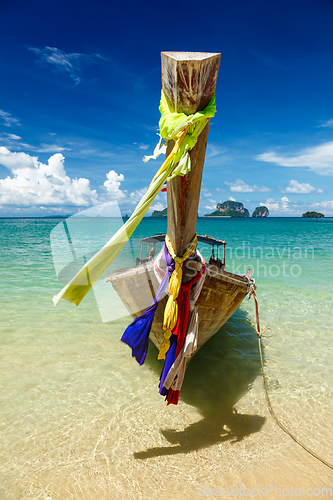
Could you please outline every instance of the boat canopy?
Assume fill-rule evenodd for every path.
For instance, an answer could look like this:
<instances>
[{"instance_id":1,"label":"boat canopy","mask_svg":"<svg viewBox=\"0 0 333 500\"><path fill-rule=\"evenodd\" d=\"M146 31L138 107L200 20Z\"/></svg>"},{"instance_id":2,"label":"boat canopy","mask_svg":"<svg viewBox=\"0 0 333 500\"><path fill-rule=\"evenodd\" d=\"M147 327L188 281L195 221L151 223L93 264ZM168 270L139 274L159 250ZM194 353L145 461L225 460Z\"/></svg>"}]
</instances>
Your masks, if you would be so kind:
<instances>
[{"instance_id":1,"label":"boat canopy","mask_svg":"<svg viewBox=\"0 0 333 500\"><path fill-rule=\"evenodd\" d=\"M197 238L198 242L209 244L213 246L217 246L226 245L227 243L228 242L222 240L218 240L212 237L207 235L203 236L198 235ZM158 233L154 236L152 236L140 239L141 243L149 243L147 244L156 243L157 241L162 242L166 239L165 238L166 234L160 233Z\"/></svg>"}]
</instances>

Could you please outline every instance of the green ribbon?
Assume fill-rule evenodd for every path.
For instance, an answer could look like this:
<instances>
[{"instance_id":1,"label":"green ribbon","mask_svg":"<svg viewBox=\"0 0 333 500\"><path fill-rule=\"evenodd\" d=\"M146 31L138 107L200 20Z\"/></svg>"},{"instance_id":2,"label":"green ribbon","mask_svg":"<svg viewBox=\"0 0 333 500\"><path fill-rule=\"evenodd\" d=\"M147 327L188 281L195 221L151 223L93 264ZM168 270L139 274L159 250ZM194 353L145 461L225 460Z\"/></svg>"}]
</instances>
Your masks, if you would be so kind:
<instances>
[{"instance_id":1,"label":"green ribbon","mask_svg":"<svg viewBox=\"0 0 333 500\"><path fill-rule=\"evenodd\" d=\"M190 171L191 166L189 152L194 146L198 137L210 119L216 112L215 95L204 110L191 115L187 115L183 113L171 113L163 89L160 105L161 118L159 124L161 137L167 142L172 139L177 142L171 154L172 159L168 157L164 162L165 168L160 168L161 173L154 178L145 194L135 209L132 215L122 227L117 232L83 267L58 294L53 297L53 301L56 306L62 298L78 306L84 297L116 258L150 207L166 180L171 179L177 175L183 176ZM180 141L179 137L184 129L189 126L185 136Z\"/></svg>"}]
</instances>

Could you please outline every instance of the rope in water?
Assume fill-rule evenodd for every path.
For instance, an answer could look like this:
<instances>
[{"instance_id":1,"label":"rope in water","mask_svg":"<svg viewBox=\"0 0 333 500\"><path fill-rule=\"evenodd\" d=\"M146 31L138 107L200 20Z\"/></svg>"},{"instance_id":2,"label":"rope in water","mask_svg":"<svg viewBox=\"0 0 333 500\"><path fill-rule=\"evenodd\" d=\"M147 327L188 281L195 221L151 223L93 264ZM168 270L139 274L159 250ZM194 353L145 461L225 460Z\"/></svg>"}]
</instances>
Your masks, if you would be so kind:
<instances>
[{"instance_id":1,"label":"rope in water","mask_svg":"<svg viewBox=\"0 0 333 500\"><path fill-rule=\"evenodd\" d=\"M295 435L284 426L277 417L274 411L269 397L266 378L264 369L263 358L262 354L261 341L262 337L271 337L264 335L265 331L272 329L267 328L262 332L260 331L259 314L258 305L258 301L254 289L251 292L254 298L255 304L256 319L255 324L258 340L259 349L263 379L267 402L268 402L269 410L271 414L281 429L286 433L299 445L307 452L315 458L331 469L333 469L333 465L328 462L319 456L298 439Z\"/></svg>"}]
</instances>

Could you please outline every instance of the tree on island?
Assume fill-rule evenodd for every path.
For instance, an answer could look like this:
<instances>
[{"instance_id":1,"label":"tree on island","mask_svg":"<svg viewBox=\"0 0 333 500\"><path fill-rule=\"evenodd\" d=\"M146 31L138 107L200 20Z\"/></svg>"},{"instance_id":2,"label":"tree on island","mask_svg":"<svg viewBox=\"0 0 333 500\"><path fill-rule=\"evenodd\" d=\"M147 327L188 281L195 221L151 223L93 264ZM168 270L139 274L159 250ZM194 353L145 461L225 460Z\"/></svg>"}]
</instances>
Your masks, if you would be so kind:
<instances>
[{"instance_id":1,"label":"tree on island","mask_svg":"<svg viewBox=\"0 0 333 500\"><path fill-rule=\"evenodd\" d=\"M160 211L156 210L155 209L151 216L152 217L166 217L167 215L167 208L164 209Z\"/></svg>"},{"instance_id":2,"label":"tree on island","mask_svg":"<svg viewBox=\"0 0 333 500\"><path fill-rule=\"evenodd\" d=\"M206 214L205 217L243 217L249 217L249 213L248 211L241 202L231 201L233 200L229 200L222 203L218 203L215 211L210 214Z\"/></svg>"},{"instance_id":3,"label":"tree on island","mask_svg":"<svg viewBox=\"0 0 333 500\"><path fill-rule=\"evenodd\" d=\"M302 214L302 217L305 218L324 218L324 214L314 211L309 211L307 212Z\"/></svg>"}]
</instances>

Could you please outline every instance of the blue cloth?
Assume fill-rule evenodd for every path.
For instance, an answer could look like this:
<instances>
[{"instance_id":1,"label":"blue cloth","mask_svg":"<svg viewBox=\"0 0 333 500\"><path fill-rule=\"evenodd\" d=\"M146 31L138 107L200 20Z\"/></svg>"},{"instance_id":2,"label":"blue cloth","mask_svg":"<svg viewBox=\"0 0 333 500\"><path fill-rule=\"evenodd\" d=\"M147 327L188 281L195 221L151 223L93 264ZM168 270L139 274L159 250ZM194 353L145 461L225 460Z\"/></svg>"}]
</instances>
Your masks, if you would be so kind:
<instances>
[{"instance_id":1,"label":"blue cloth","mask_svg":"<svg viewBox=\"0 0 333 500\"><path fill-rule=\"evenodd\" d=\"M142 315L135 319L133 323L127 327L121 339L121 341L129 345L132 349L132 356L136 358L136 359L140 366L144 363L147 353L149 341L149 336L154 316L158 305L158 301L156 304L152 304Z\"/></svg>"},{"instance_id":2,"label":"blue cloth","mask_svg":"<svg viewBox=\"0 0 333 500\"><path fill-rule=\"evenodd\" d=\"M132 350L132 356L136 358L137 362L141 365L144 363L147 353L151 328L155 313L159 302L165 294L165 290L174 269L174 262L168 251L165 243L164 242L163 255L163 259L167 265L167 270L165 275L163 278L153 302L150 307L147 308L145 312L133 321L126 329L121 339L121 341L127 344Z\"/></svg>"},{"instance_id":3,"label":"blue cloth","mask_svg":"<svg viewBox=\"0 0 333 500\"><path fill-rule=\"evenodd\" d=\"M169 372L169 371L175 360L176 356L177 340L177 336L173 334L170 337L170 346L166 354L163 368L161 374L159 388L159 393L164 396L168 396L169 389L165 388L163 385L166 377Z\"/></svg>"}]
</instances>

